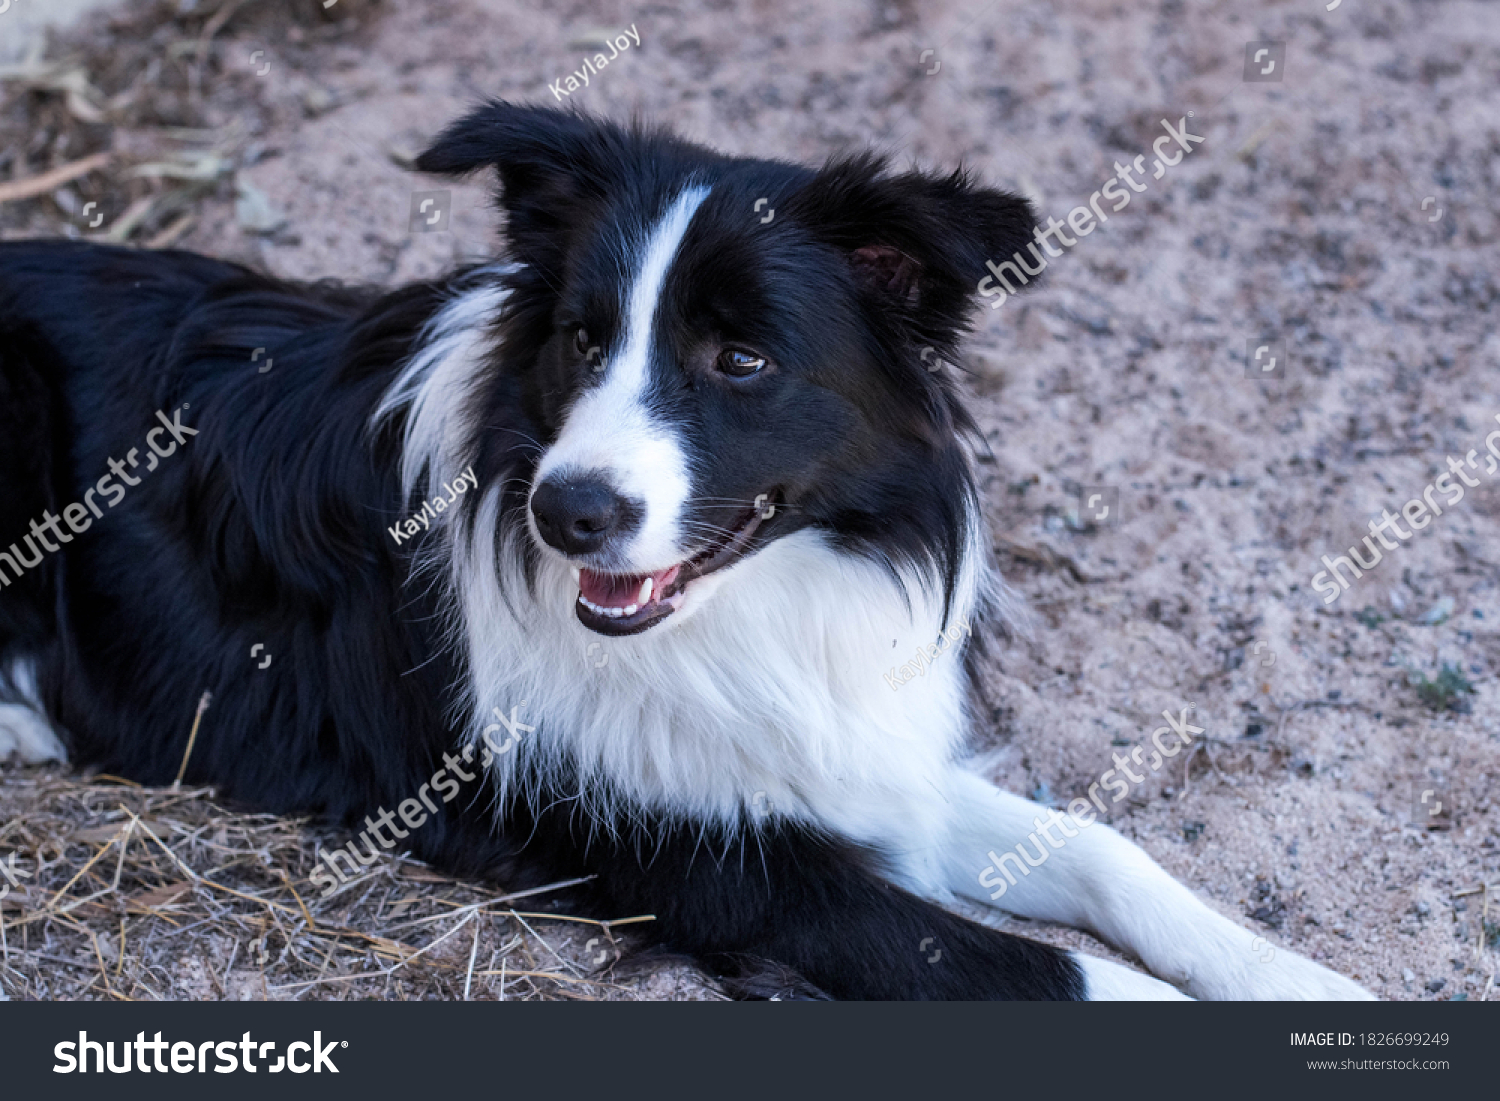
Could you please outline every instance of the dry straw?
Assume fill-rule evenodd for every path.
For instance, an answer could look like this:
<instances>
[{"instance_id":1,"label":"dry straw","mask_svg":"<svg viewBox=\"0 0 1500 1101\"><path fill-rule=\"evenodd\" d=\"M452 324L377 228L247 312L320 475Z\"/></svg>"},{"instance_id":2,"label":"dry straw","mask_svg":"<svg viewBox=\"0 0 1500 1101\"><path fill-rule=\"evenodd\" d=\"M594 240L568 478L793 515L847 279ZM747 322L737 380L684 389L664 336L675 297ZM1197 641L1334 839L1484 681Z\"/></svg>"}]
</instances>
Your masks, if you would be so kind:
<instances>
[{"instance_id":1,"label":"dry straw","mask_svg":"<svg viewBox=\"0 0 1500 1101\"><path fill-rule=\"evenodd\" d=\"M602 923L544 909L549 897L576 880L511 894L450 878L408 858L383 858L325 901L307 880L317 863L319 844L335 840L300 820L238 812L217 802L209 788L149 789L105 775L82 781L50 767L0 772L0 853L14 854L26 874L0 903L0 992L10 999L630 999L660 993L660 980L618 965L615 950L601 967L599 944L615 945L616 930L651 917L622 915L622 920ZM683 969L673 996L718 997L707 985Z\"/></svg>"}]
</instances>

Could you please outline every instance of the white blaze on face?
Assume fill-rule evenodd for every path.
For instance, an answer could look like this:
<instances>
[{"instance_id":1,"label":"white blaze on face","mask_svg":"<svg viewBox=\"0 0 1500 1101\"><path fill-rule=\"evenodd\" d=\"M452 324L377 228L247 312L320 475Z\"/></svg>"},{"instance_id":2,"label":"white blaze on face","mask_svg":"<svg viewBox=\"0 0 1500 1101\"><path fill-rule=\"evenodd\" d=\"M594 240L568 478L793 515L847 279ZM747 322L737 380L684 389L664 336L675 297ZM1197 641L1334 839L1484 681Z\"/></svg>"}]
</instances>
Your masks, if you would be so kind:
<instances>
[{"instance_id":1,"label":"white blaze on face","mask_svg":"<svg viewBox=\"0 0 1500 1101\"><path fill-rule=\"evenodd\" d=\"M709 187L695 186L681 193L650 233L625 302L625 327L615 353L604 365L605 381L585 393L567 414L560 435L539 466L534 486L554 474L602 473L619 493L644 507L641 528L621 552L618 572L641 572L665 568L679 561L683 555L681 520L691 488L691 471L681 440L674 430L652 416L647 403L657 307L665 281L695 212L709 193Z\"/></svg>"}]
</instances>

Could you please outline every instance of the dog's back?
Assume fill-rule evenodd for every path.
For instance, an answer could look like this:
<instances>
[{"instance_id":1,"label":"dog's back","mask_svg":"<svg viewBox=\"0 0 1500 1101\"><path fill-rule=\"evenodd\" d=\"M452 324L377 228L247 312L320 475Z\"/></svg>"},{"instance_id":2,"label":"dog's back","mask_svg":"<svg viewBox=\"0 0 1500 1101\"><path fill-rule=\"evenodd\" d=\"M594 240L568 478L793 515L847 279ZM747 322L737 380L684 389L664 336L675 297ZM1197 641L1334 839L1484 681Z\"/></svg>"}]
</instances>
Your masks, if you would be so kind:
<instances>
[{"instance_id":1,"label":"dog's back","mask_svg":"<svg viewBox=\"0 0 1500 1101\"><path fill-rule=\"evenodd\" d=\"M366 565L368 598L401 602L368 554L345 558L330 540L374 540L380 518L367 511L383 490L365 451L363 425L385 380L333 377L343 346L359 340L403 354L433 302L420 288L403 297L372 337L354 323L375 296L337 288L284 286L232 265L181 252L154 253L66 242L0 243L0 534L0 692L40 700L68 733L73 759L158 784L173 779L184 714L202 688L241 664L242 615L258 625L268 643L287 638L281 655L337 685L341 658L370 671L385 664L316 645L327 633L297 631L309 612L338 605ZM272 680L228 676L226 707L188 772L258 806L349 813L371 793L319 782L317 769L298 769L297 759L317 756L327 711L277 691ZM254 749L270 714L279 714L280 740L271 754ZM231 720L237 691L255 720L238 728ZM361 406L354 416L339 416L338 402ZM183 669L182 654L193 653L198 669Z\"/></svg>"},{"instance_id":2,"label":"dog's back","mask_svg":"<svg viewBox=\"0 0 1500 1101\"><path fill-rule=\"evenodd\" d=\"M29 522L64 497L70 501L104 470L99 458L112 442L109 435L131 411L151 413L153 397L176 384L169 371L182 358L177 348L184 323L216 287L231 286L249 277L243 268L186 252L154 253L68 241L0 242L0 531L25 533ZM36 593L49 568L29 571L20 588Z\"/></svg>"}]
</instances>

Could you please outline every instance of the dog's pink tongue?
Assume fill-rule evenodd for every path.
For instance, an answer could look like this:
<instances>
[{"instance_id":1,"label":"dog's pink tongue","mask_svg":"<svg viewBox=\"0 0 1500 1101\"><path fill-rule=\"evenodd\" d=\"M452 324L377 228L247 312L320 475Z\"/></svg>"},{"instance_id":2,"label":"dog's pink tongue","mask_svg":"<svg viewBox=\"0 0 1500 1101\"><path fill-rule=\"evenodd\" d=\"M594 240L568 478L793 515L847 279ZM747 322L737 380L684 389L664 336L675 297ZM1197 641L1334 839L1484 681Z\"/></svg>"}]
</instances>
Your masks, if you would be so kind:
<instances>
[{"instance_id":1,"label":"dog's pink tongue","mask_svg":"<svg viewBox=\"0 0 1500 1101\"><path fill-rule=\"evenodd\" d=\"M668 587L677 577L681 568L680 564L652 574L630 575L606 574L582 568L579 573L579 586L582 596L590 602L600 607L621 608L634 604L643 604L659 599ZM647 601L641 602L640 597L644 584L648 577L652 580L651 592Z\"/></svg>"}]
</instances>

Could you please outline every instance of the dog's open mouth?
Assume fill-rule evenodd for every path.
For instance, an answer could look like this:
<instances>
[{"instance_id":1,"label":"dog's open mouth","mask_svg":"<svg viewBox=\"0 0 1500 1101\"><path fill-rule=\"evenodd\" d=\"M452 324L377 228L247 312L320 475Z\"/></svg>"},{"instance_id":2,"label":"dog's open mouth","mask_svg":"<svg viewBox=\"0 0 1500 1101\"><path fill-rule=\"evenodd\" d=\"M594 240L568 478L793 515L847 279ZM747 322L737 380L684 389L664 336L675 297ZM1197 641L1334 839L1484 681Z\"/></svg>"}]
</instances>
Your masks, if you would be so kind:
<instances>
[{"instance_id":1,"label":"dog's open mouth","mask_svg":"<svg viewBox=\"0 0 1500 1101\"><path fill-rule=\"evenodd\" d=\"M660 622L681 606L689 586L695 581L732 564L744 556L754 536L774 513L775 508L751 508L741 515L722 537L692 557L663 570L645 574L616 574L581 568L578 573L579 595L575 605L577 616L583 625L601 634L619 636L640 633Z\"/></svg>"}]
</instances>

